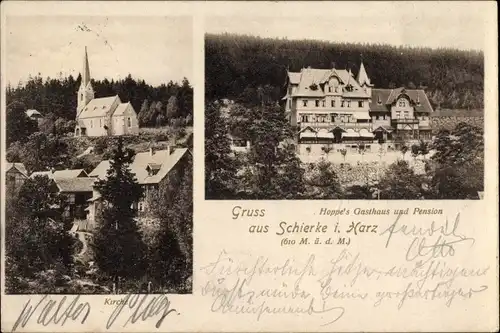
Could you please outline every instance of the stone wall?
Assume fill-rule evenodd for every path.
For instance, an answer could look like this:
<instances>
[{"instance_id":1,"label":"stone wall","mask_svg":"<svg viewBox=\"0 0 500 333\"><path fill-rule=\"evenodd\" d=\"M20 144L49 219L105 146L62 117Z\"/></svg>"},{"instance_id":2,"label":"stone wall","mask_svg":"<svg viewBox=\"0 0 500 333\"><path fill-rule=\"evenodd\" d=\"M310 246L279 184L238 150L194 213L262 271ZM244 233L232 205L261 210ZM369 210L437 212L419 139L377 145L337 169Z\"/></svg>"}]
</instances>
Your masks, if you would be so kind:
<instances>
[{"instance_id":1,"label":"stone wall","mask_svg":"<svg viewBox=\"0 0 500 333\"><path fill-rule=\"evenodd\" d=\"M484 115L483 111L479 111L445 110L440 110L432 113L430 119L431 121L432 133L435 134L441 129L453 130L459 123L463 122L480 128L484 128Z\"/></svg>"}]
</instances>

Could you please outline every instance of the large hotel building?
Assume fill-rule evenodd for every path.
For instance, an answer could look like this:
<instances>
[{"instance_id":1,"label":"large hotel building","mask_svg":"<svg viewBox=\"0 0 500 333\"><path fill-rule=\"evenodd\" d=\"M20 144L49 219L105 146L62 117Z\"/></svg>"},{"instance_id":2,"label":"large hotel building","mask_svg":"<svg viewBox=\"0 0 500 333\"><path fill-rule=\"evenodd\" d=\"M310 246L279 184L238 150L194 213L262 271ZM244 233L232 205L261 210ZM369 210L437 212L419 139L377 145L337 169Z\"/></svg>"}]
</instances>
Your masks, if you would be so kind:
<instances>
[{"instance_id":1,"label":"large hotel building","mask_svg":"<svg viewBox=\"0 0 500 333\"><path fill-rule=\"evenodd\" d=\"M284 99L286 103L286 111L292 125L298 129L298 142L305 144L390 142L400 137L406 140L419 139L430 139L431 133L429 117L433 110L424 90L399 88L395 89L378 89L373 87L362 62L356 78L350 70L340 69L326 69L304 68L299 72L288 72L287 85L287 93Z\"/></svg>"}]
</instances>

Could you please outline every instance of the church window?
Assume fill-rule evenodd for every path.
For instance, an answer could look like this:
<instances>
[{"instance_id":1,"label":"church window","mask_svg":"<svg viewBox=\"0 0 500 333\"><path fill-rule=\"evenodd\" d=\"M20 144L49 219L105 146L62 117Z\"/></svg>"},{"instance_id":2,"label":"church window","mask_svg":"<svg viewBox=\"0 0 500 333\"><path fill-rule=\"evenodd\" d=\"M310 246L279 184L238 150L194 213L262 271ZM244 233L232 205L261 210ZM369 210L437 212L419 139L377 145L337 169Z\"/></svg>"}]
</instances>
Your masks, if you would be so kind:
<instances>
[{"instance_id":1,"label":"church window","mask_svg":"<svg viewBox=\"0 0 500 333\"><path fill-rule=\"evenodd\" d=\"M131 127L131 119L129 116L127 119L128 127Z\"/></svg>"},{"instance_id":2,"label":"church window","mask_svg":"<svg viewBox=\"0 0 500 333\"><path fill-rule=\"evenodd\" d=\"M363 101L358 101L358 107L362 108L364 105Z\"/></svg>"}]
</instances>

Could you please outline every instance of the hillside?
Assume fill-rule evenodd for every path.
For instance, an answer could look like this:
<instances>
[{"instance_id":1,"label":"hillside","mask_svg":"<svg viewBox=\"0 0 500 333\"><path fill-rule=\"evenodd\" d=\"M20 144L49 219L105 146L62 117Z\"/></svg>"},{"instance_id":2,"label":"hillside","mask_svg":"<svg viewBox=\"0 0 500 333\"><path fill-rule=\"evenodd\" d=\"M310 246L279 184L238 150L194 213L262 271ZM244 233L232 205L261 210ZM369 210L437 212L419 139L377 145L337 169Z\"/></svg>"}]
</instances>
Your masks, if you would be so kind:
<instances>
[{"instance_id":1,"label":"hillside","mask_svg":"<svg viewBox=\"0 0 500 333\"><path fill-rule=\"evenodd\" d=\"M264 38L227 34L220 35L209 34L205 35L205 90L207 101L223 98L246 99L251 91L261 87L268 98L278 101L283 95L287 68L291 71L300 71L302 67L331 68L334 63L336 68L350 68L357 75L362 58L368 74L375 87L388 88L403 86L409 88L424 87L434 108L463 109L483 109L484 56L482 52L450 49L441 49L398 47L386 45L341 43L307 40L295 40Z\"/></svg>"}]
</instances>

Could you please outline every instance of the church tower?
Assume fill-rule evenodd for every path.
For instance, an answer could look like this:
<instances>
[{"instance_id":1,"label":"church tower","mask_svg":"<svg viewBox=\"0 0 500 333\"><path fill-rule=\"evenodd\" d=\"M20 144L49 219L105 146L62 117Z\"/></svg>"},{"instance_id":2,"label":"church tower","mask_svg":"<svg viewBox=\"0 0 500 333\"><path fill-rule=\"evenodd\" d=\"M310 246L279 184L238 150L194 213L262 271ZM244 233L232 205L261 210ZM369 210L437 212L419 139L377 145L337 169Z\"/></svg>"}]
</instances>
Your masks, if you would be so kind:
<instances>
[{"instance_id":1,"label":"church tower","mask_svg":"<svg viewBox=\"0 0 500 333\"><path fill-rule=\"evenodd\" d=\"M80 113L85 106L94 98L94 92L90 80L90 74L88 57L87 52L87 47L85 47L83 70L81 74L82 81L80 87L78 91L77 102L77 118Z\"/></svg>"}]
</instances>

